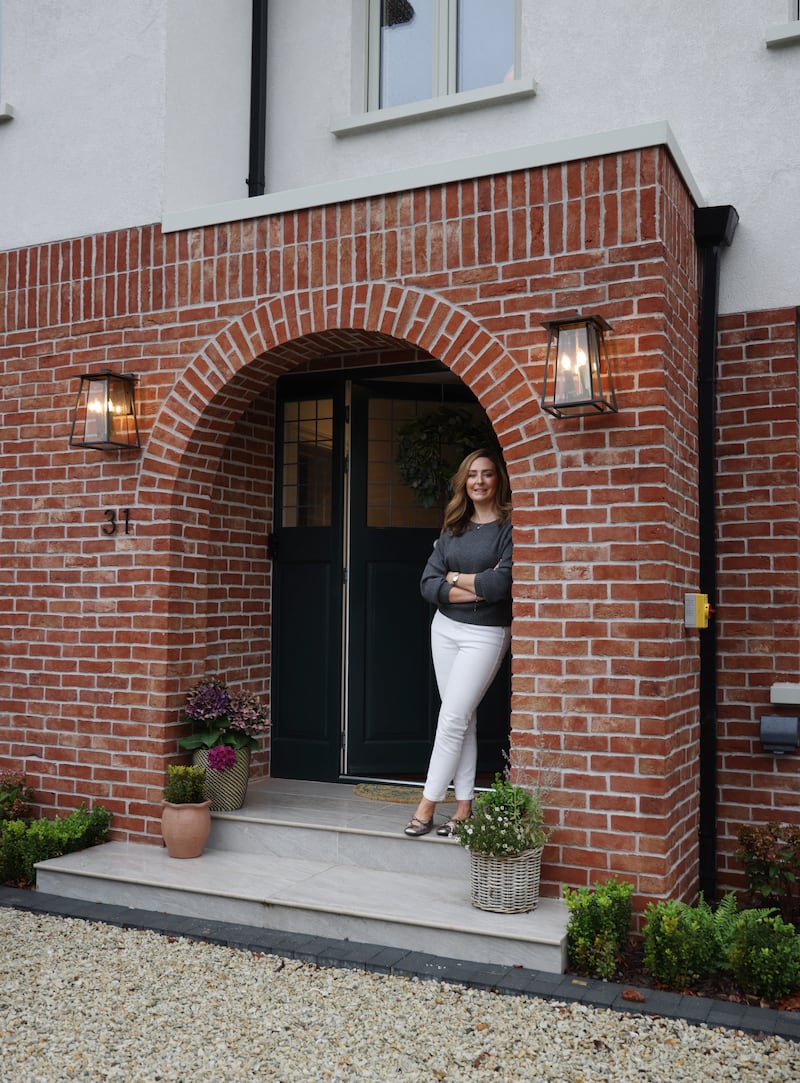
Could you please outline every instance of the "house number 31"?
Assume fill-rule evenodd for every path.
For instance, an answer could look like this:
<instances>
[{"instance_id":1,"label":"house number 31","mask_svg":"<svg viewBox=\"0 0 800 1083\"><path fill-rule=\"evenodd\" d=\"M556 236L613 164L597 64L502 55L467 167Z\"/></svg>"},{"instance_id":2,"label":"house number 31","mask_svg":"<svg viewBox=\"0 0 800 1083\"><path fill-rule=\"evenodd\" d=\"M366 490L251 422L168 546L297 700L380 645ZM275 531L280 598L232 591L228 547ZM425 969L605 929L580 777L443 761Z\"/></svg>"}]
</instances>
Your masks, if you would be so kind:
<instances>
[{"instance_id":1,"label":"house number 31","mask_svg":"<svg viewBox=\"0 0 800 1083\"><path fill-rule=\"evenodd\" d=\"M130 533L130 508L120 509L120 520L117 516L117 512L113 509L106 509L104 513L107 521L102 528L103 533L109 536L114 535L124 523L124 534Z\"/></svg>"}]
</instances>

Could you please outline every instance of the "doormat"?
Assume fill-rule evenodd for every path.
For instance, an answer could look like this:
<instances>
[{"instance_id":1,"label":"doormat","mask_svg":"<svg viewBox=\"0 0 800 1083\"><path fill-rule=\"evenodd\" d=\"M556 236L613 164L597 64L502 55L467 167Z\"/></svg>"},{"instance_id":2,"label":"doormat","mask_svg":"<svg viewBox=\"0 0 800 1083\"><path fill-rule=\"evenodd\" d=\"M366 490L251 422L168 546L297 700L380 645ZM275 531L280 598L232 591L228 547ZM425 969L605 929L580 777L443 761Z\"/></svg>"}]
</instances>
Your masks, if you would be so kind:
<instances>
[{"instance_id":1,"label":"doormat","mask_svg":"<svg viewBox=\"0 0 800 1083\"><path fill-rule=\"evenodd\" d=\"M363 783L355 786L353 791L354 795L371 800L398 803L418 803L423 795L422 788L415 787L379 784L371 784ZM451 798L452 794L448 793L446 800Z\"/></svg>"}]
</instances>

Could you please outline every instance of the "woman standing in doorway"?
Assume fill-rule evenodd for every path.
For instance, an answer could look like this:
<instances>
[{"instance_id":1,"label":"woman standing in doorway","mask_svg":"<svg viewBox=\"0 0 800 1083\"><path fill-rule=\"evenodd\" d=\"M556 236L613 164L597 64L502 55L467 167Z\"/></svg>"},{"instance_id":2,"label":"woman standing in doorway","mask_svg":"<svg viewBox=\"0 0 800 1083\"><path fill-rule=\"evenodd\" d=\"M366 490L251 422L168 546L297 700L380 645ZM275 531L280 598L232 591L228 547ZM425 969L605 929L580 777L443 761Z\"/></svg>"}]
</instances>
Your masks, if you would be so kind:
<instances>
[{"instance_id":1,"label":"woman standing in doorway","mask_svg":"<svg viewBox=\"0 0 800 1083\"><path fill-rule=\"evenodd\" d=\"M502 663L510 642L512 545L510 484L503 464L498 453L481 449L468 454L453 477L453 495L446 508L442 530L420 580L423 598L438 607L431 626L431 649L441 703L435 739L422 798L404 833L415 838L433 830L435 809L453 782L457 804L453 816L436 830L440 836L455 836L458 823L470 817L477 764L476 711Z\"/></svg>"}]
</instances>

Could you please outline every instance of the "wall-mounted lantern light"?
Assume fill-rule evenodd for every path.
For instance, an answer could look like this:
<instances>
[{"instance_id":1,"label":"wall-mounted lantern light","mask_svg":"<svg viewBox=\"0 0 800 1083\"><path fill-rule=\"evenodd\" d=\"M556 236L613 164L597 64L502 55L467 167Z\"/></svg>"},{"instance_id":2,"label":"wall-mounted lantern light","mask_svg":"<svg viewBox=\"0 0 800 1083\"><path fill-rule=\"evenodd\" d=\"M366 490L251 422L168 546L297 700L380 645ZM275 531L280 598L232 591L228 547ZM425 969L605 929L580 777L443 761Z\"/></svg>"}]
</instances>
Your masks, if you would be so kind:
<instances>
[{"instance_id":1,"label":"wall-mounted lantern light","mask_svg":"<svg viewBox=\"0 0 800 1083\"><path fill-rule=\"evenodd\" d=\"M559 418L582 416L597 413L614 412L618 410L611 369L604 339L604 332L610 329L608 323L599 316L576 317L547 321L543 325L549 328L549 335L541 402L542 408Z\"/></svg>"},{"instance_id":2,"label":"wall-mounted lantern light","mask_svg":"<svg viewBox=\"0 0 800 1083\"><path fill-rule=\"evenodd\" d=\"M122 449L135 449L141 447L135 404L135 377L105 371L100 373L82 375L73 415L69 446L107 450Z\"/></svg>"}]
</instances>

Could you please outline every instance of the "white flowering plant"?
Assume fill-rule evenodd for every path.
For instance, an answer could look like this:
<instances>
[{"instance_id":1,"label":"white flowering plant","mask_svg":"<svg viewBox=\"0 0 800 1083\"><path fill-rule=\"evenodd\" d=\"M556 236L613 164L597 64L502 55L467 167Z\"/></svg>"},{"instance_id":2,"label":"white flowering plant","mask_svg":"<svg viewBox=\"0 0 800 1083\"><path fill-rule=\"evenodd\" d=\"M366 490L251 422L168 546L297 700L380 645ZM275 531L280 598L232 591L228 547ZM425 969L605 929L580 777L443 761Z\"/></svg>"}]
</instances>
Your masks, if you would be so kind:
<instances>
[{"instance_id":1,"label":"white flowering plant","mask_svg":"<svg viewBox=\"0 0 800 1083\"><path fill-rule=\"evenodd\" d=\"M546 791L537 785L529 788L513 784L498 773L492 787L476 796L471 817L458 826L458 841L472 852L495 856L513 856L543 846L550 834L543 822L543 807Z\"/></svg>"}]
</instances>

